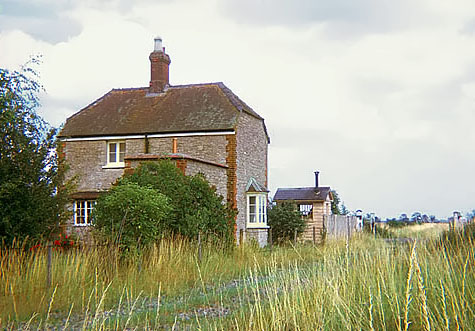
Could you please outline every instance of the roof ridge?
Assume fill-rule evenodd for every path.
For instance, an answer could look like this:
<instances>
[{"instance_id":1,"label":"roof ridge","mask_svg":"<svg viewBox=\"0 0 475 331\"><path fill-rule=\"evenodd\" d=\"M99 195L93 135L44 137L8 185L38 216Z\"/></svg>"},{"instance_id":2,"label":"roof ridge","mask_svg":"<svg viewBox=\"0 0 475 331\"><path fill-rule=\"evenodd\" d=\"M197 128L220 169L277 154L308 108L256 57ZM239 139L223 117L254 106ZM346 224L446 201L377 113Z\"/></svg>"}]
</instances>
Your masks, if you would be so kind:
<instances>
[{"instance_id":1,"label":"roof ridge","mask_svg":"<svg viewBox=\"0 0 475 331\"><path fill-rule=\"evenodd\" d=\"M167 88L173 89L174 88L181 88L199 86L219 86L220 84L224 84L221 82L210 82L206 83L195 83L185 84L175 85L171 85Z\"/></svg>"},{"instance_id":2,"label":"roof ridge","mask_svg":"<svg viewBox=\"0 0 475 331\"><path fill-rule=\"evenodd\" d=\"M144 90L150 88L148 87L130 87L128 88L114 88L110 91L112 92L119 91L136 90Z\"/></svg>"},{"instance_id":3,"label":"roof ridge","mask_svg":"<svg viewBox=\"0 0 475 331\"><path fill-rule=\"evenodd\" d=\"M277 190L288 190L305 189L329 189L332 187L328 186L320 186L316 187L312 186L310 187L293 187L277 188Z\"/></svg>"}]
</instances>

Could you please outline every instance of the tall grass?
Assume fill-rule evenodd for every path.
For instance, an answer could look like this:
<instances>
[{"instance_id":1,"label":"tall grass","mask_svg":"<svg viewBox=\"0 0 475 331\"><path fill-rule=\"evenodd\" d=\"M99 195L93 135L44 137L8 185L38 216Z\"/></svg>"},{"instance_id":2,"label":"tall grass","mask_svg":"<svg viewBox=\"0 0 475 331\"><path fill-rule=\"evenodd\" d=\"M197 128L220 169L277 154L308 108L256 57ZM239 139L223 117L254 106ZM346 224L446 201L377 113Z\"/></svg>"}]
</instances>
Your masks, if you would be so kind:
<instances>
[{"instance_id":1,"label":"tall grass","mask_svg":"<svg viewBox=\"0 0 475 331\"><path fill-rule=\"evenodd\" d=\"M193 328L227 330L231 329L246 330L343 330L347 329L382 330L435 330L470 329L475 323L474 305L475 301L475 261L472 240L452 251L438 245L419 242L410 245L390 246L370 236L363 235L352 239L349 251L344 243L334 242L321 246L303 245L275 247L273 251L245 245L234 249L221 248L211 245L204 247L202 261L198 261L196 243L180 239L164 240L141 256L120 260L116 251L106 247L53 253L52 287L46 288L46 253L44 249L32 253L17 249L2 249L0 259L0 319L0 327L19 326L44 327L50 325L70 326L79 320L83 329L122 329L132 327L153 329L165 324L170 328L179 324L191 324ZM210 307L225 310L230 312L219 316L199 312ZM152 300L156 304L140 308L146 300ZM116 317L104 313L117 311Z\"/></svg>"},{"instance_id":2,"label":"tall grass","mask_svg":"<svg viewBox=\"0 0 475 331\"><path fill-rule=\"evenodd\" d=\"M298 267L290 268L276 279L258 284L247 289L253 294L247 304L247 309L240 310L233 321L218 321L213 325L218 329L231 328L253 330L353 330L433 330L472 329L475 324L475 316L473 307L475 302L475 261L472 245L461 247L459 251L448 254L431 246L415 244L411 247L366 249L364 245L354 245L349 254L345 254L345 249L341 244L325 250L325 259L307 268ZM269 274L276 274L276 269L271 266L268 270Z\"/></svg>"},{"instance_id":3,"label":"tall grass","mask_svg":"<svg viewBox=\"0 0 475 331\"><path fill-rule=\"evenodd\" d=\"M179 238L164 240L139 256L121 258L121 254L115 248L103 246L63 251L53 250L51 276L53 286L47 287L47 248L39 248L33 251L24 250L24 245L17 245L12 248L1 248L0 256L0 324L28 320L34 315L38 319L45 319L48 312L74 314L94 311L100 307L114 307L122 299L129 306L139 294L143 297L157 297L158 294L170 296L182 294L189 289L241 277L256 263L263 264L269 255L268 251L260 251L254 247L246 246L240 249L220 247L215 244L204 244L202 261L198 261L197 248L196 243ZM295 249L281 249L278 259L283 262L297 259L305 260ZM307 254L306 260L311 260L315 256Z\"/></svg>"}]
</instances>

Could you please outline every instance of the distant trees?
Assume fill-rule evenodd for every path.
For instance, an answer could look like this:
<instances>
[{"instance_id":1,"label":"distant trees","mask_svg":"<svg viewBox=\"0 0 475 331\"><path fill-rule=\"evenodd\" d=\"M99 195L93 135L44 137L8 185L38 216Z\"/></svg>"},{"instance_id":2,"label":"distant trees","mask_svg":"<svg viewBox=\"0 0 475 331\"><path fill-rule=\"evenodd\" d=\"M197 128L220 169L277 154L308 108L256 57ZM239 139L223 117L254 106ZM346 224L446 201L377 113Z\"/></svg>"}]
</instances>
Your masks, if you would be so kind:
<instances>
[{"instance_id":1,"label":"distant trees","mask_svg":"<svg viewBox=\"0 0 475 331\"><path fill-rule=\"evenodd\" d=\"M32 64L39 62L34 60L18 71L11 71L0 68L0 130L1 134L0 155L0 240L10 243L15 238L31 237L36 238L54 231L57 226L64 216L64 206L67 200L62 184L63 180L64 168L55 148L55 135L57 131L46 123L35 111L39 106L38 94L41 88L37 80L37 74L32 68Z\"/></svg>"}]
</instances>

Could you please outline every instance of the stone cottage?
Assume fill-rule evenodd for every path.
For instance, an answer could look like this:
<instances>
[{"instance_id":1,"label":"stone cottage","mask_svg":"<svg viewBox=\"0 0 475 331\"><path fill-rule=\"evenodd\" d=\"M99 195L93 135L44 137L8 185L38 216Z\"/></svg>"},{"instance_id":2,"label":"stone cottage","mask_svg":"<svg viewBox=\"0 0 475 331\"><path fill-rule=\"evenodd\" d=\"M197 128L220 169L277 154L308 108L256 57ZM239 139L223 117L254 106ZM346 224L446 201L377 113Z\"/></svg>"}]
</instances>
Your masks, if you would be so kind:
<instances>
[{"instance_id":1,"label":"stone cottage","mask_svg":"<svg viewBox=\"0 0 475 331\"><path fill-rule=\"evenodd\" d=\"M331 207L331 203L333 199L330 187L326 187L319 186L319 172L315 171L315 186L311 187L289 188L278 188L273 199L277 204L290 201L296 203L297 207L301 214L306 220L306 227L300 239L306 241L313 241L314 231L317 243L321 241L324 227L325 216L329 216L332 214Z\"/></svg>"},{"instance_id":2,"label":"stone cottage","mask_svg":"<svg viewBox=\"0 0 475 331\"><path fill-rule=\"evenodd\" d=\"M160 38L156 38L153 51L149 57L151 65L151 79L148 87L114 89L68 118L59 136L62 146L63 155L69 165L68 178L75 176L79 178L77 191L72 195L74 214L70 222L72 231L83 232L91 223L91 214L96 198L103 192L107 191L118 178L144 160L172 159L185 175L202 173L231 206L237 210L235 229L237 243L239 234L254 238L263 246L267 240L267 218L266 213L268 186L267 166L269 138L263 118L245 103L221 82L172 86L169 82L170 57L165 52Z\"/></svg>"}]
</instances>

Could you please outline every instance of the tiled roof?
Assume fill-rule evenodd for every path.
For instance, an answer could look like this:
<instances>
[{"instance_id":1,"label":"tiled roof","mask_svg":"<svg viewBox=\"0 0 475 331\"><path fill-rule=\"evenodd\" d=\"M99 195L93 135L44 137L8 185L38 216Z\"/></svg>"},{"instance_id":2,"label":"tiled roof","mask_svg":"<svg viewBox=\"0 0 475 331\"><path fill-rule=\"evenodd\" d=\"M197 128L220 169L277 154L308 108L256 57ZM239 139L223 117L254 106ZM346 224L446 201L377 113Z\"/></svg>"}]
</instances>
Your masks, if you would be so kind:
<instances>
[{"instance_id":1,"label":"tiled roof","mask_svg":"<svg viewBox=\"0 0 475 331\"><path fill-rule=\"evenodd\" d=\"M274 201L281 200L292 200L297 201L301 200L310 201L324 201L327 197L330 192L330 187L304 187L300 188L278 188L276 193L274 197Z\"/></svg>"},{"instance_id":2,"label":"tiled roof","mask_svg":"<svg viewBox=\"0 0 475 331\"><path fill-rule=\"evenodd\" d=\"M240 113L244 112L258 119L264 121L259 115L241 100L228 88L222 83L209 83L174 86L168 87L165 92L157 94L150 94L148 87L140 88L114 89L80 111L68 118L59 136L64 137L80 137L164 133L205 132L213 132L229 130L234 130Z\"/></svg>"}]
</instances>

